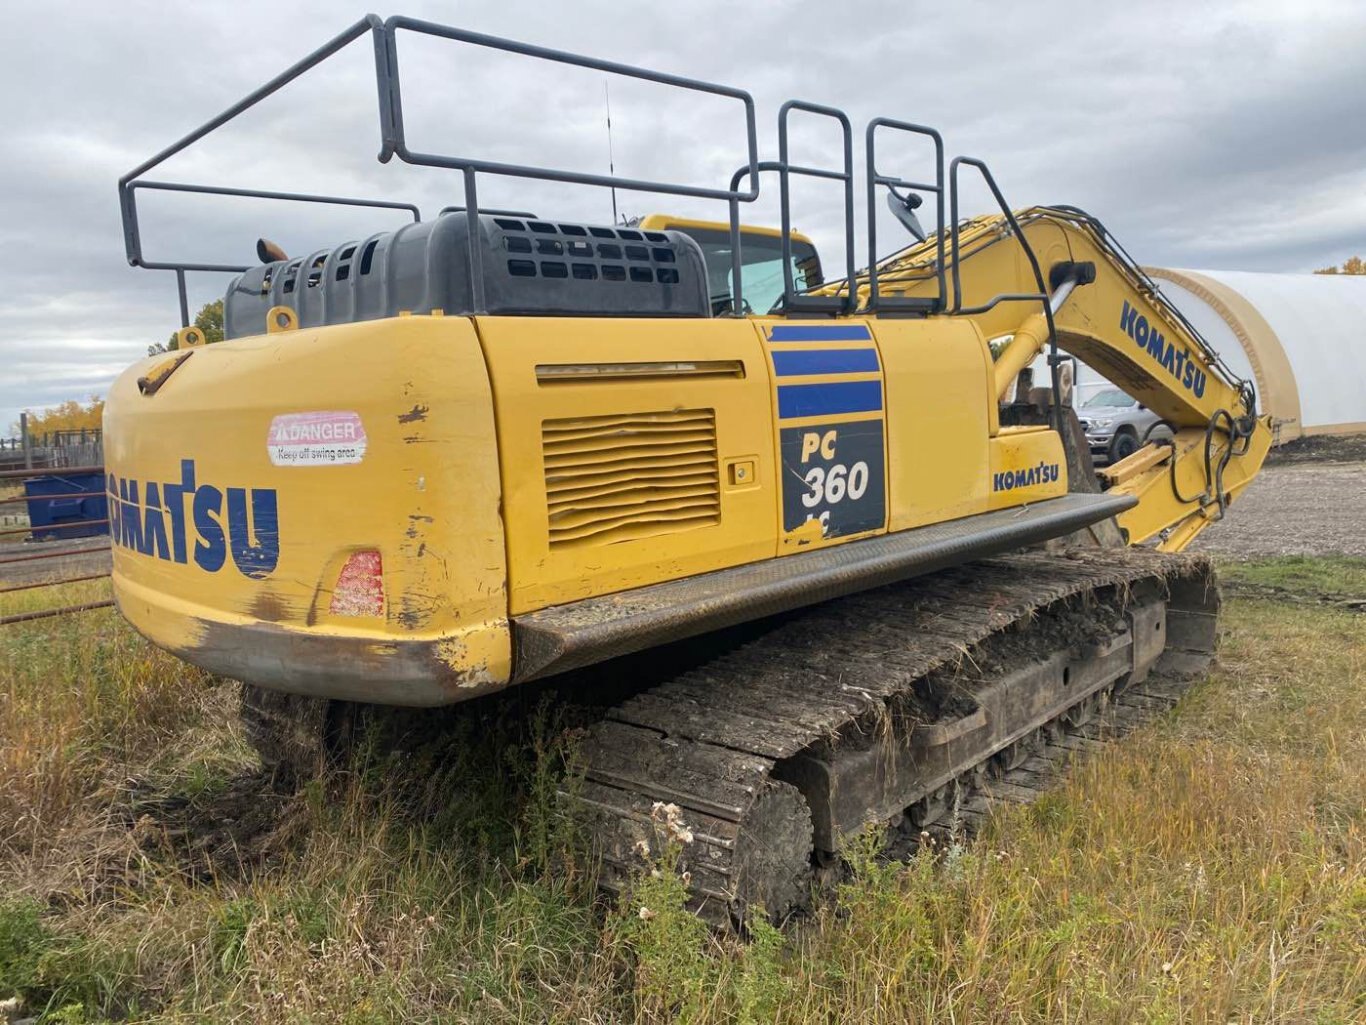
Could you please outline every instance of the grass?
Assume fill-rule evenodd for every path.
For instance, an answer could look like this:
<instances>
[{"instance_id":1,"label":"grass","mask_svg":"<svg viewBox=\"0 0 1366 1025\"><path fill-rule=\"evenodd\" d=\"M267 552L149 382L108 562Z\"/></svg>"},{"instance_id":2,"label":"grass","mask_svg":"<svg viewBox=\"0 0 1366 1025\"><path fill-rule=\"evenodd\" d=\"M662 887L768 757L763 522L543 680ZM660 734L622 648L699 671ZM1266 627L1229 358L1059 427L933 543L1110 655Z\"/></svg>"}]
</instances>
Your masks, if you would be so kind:
<instances>
[{"instance_id":1,"label":"grass","mask_svg":"<svg viewBox=\"0 0 1366 1025\"><path fill-rule=\"evenodd\" d=\"M47 1021L270 1022L500 1021L883 1022L1363 1022L1366 1009L1366 617L1340 608L1255 594L1226 602L1220 668L1169 716L1075 767L1065 783L1031 807L1005 809L974 844L892 865L876 859L872 837L850 846L851 876L817 914L782 931L759 927L748 944L712 936L681 910L682 888L669 871L647 878L615 909L600 901L572 825L557 813L553 792L576 733L557 711L508 708L493 723L452 716L436 740L400 760L380 740L364 745L350 769L293 795L273 793L258 777L234 721L235 684L213 680L148 647L107 610L0 631L0 1000L14 993ZM1225 570L1242 581L1321 593L1362 595L1363 567L1345 560L1275 560ZM241 843L194 848L226 822Z\"/></svg>"},{"instance_id":2,"label":"grass","mask_svg":"<svg viewBox=\"0 0 1366 1025\"><path fill-rule=\"evenodd\" d=\"M1236 591L1267 592L1300 597L1366 599L1366 559L1346 557L1287 556L1278 558L1241 562L1230 560L1221 563L1220 571L1225 583Z\"/></svg>"},{"instance_id":3,"label":"grass","mask_svg":"<svg viewBox=\"0 0 1366 1025\"><path fill-rule=\"evenodd\" d=\"M27 508L24 503L16 502L0 501L0 527L27 525ZM0 479L0 500L6 500L23 497L24 492L22 481L4 479Z\"/></svg>"}]
</instances>

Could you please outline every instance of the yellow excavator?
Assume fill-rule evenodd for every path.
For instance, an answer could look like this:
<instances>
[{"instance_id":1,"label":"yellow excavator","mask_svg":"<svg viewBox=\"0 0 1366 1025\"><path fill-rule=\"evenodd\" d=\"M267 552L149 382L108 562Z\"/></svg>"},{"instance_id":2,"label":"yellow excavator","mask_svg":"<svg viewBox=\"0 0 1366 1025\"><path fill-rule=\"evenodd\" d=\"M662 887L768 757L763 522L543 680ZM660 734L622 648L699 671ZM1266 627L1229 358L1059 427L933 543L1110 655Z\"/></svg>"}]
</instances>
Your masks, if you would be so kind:
<instances>
[{"instance_id":1,"label":"yellow excavator","mask_svg":"<svg viewBox=\"0 0 1366 1025\"><path fill-rule=\"evenodd\" d=\"M104 414L116 598L123 616L152 641L189 662L245 683L244 713L265 758L303 759L341 703L443 706L567 672L635 673L646 683L591 730L577 806L592 820L610 882L630 876L658 803L676 804L694 832L683 859L698 906L720 917L785 913L808 900L811 873L869 821L926 827L945 820L991 774L1007 773L1126 693L1199 675L1213 656L1218 595L1207 560L1178 553L1222 514L1258 472L1273 435L1253 395L1094 218L1068 206L1010 210L981 162L960 158L946 168L939 134L912 123L877 118L866 130L867 266L855 267L853 130L837 109L792 100L779 113L779 160L757 160L753 101L742 91L410 19L368 17L119 182L129 262L177 272L185 316L185 272L230 271L221 344L183 327L177 350L136 363L115 383ZM644 181L413 151L403 128L397 40L411 32L732 98L745 110L749 158L725 189ZM406 204L151 181L145 173L352 42L368 38L376 50L382 156L461 172L466 202L427 220ZM267 242L252 267L151 260L143 254L136 199L146 189L359 205L411 214L413 223L290 258ZM656 215L632 225L597 225L477 207L476 180L494 174L723 200L731 217L715 223ZM1060 351L1082 359L1156 412L1171 429L1097 476L1069 405ZM845 191L846 273L828 280L811 241L791 230L789 181L800 174L835 181ZM789 160L787 126L793 115L829 119L842 131L844 160L813 168ZM891 131L927 145L923 180L878 171L876 141ZM767 173L779 177L782 227L745 227L739 215ZM982 174L1001 212L967 221L956 215L961 169ZM877 197L883 196L913 243L888 258L876 255ZM1029 367L1045 353L1049 383L1032 388ZM928 196L938 218L927 232L915 214Z\"/></svg>"}]
</instances>

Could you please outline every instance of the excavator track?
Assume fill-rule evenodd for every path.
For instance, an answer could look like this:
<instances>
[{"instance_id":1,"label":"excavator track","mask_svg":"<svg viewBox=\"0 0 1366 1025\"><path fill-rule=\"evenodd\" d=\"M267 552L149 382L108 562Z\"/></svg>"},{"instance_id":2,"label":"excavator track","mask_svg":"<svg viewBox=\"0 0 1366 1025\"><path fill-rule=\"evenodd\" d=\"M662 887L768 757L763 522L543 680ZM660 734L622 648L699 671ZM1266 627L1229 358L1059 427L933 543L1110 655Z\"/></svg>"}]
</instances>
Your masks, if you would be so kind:
<instances>
[{"instance_id":1,"label":"excavator track","mask_svg":"<svg viewBox=\"0 0 1366 1025\"><path fill-rule=\"evenodd\" d=\"M691 837L680 854L696 911L714 922L742 923L756 908L776 920L810 903L814 871L837 860L841 839L871 824L890 826L889 837L970 831L994 800L1031 800L1072 751L1093 748L1118 713L1125 723L1173 703L1187 684L1207 671L1214 654L1219 597L1207 559L1145 550L1089 547L1035 551L987 560L840 599L790 617L761 637L613 707L591 731L582 756L586 774L574 798L588 810L609 888L624 889L658 852L660 805L673 805Z\"/></svg>"}]
</instances>

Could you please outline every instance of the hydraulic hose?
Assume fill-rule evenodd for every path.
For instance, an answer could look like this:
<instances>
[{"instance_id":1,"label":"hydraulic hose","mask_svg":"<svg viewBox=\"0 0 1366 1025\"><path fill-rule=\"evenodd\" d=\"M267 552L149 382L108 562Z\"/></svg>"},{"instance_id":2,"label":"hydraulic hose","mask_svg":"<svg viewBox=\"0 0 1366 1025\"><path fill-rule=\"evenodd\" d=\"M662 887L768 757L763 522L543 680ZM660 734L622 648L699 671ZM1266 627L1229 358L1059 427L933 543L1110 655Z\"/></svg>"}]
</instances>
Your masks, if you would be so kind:
<instances>
[{"instance_id":1,"label":"hydraulic hose","mask_svg":"<svg viewBox=\"0 0 1366 1025\"><path fill-rule=\"evenodd\" d=\"M1226 409L1218 408L1212 415L1205 428L1203 459L1205 474L1205 490L1193 498L1182 495L1176 480L1177 464L1174 455L1169 464L1170 470L1169 479L1173 496L1182 504L1198 504L1203 509L1214 503L1219 507L1216 520L1224 517L1227 504L1227 495L1223 486L1224 471L1234 456L1241 456L1247 452L1256 424L1255 416L1251 414L1236 418ZM1225 425L1222 430L1229 437L1229 443L1220 453L1216 465L1213 449L1215 435L1221 428L1221 424ZM1154 424L1147 433L1158 425Z\"/></svg>"}]
</instances>

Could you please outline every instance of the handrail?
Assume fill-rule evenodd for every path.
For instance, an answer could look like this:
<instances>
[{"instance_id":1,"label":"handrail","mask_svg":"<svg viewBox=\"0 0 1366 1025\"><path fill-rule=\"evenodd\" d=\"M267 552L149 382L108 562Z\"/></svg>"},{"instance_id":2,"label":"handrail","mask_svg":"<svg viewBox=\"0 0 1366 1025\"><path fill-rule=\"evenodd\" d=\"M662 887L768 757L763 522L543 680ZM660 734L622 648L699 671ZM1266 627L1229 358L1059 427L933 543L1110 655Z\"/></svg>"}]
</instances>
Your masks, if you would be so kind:
<instances>
[{"instance_id":1,"label":"handrail","mask_svg":"<svg viewBox=\"0 0 1366 1025\"><path fill-rule=\"evenodd\" d=\"M379 159L385 163L393 156L413 165L443 168L462 171L465 213L468 220L466 273L473 309L477 313L485 309L476 178L479 173L727 201L731 203L733 219L738 230L737 202L753 202L758 196L758 154L755 103L747 91L700 80L526 43L403 16L393 16L382 23L383 63L377 54L377 76L380 95L383 144ZM748 192L712 188L575 171L415 151L409 148L403 114L397 35L402 30L659 84L738 100L745 107L747 165L752 185Z\"/></svg>"},{"instance_id":2,"label":"handrail","mask_svg":"<svg viewBox=\"0 0 1366 1025\"><path fill-rule=\"evenodd\" d=\"M780 109L778 121L779 157L777 169L780 181L781 238L784 285L783 312L852 312L858 299L851 287L846 297L805 295L796 291L792 267L790 192L790 176L794 174L810 177L844 182L844 212L846 280L852 283L855 272L854 245L854 177L852 147L852 128L848 115L836 108L793 99L784 103ZM795 110L835 119L840 125L842 131L843 171L790 164L789 157L788 114Z\"/></svg>"},{"instance_id":3,"label":"handrail","mask_svg":"<svg viewBox=\"0 0 1366 1025\"><path fill-rule=\"evenodd\" d=\"M212 119L197 127L120 178L118 185L126 255L131 266L176 272L183 327L189 325L186 272L240 272L246 268L236 264L147 259L143 252L135 192L142 189L406 210L420 221L420 211L412 204L376 200L143 180L142 176L270 96L366 34L372 37L380 135L379 162L386 163L394 157L411 164L461 170L464 184L463 211L470 220L468 273L476 312L483 308L483 285L478 246L477 174L490 174L729 201L738 228L738 202L753 202L758 196L758 142L754 100L748 92L736 88L400 16L383 19L370 13ZM507 163L418 151L410 148L405 130L396 36L402 30L731 99L743 104L750 188L741 191L738 181L728 190L670 182L577 172L559 168Z\"/></svg>"},{"instance_id":4,"label":"handrail","mask_svg":"<svg viewBox=\"0 0 1366 1025\"><path fill-rule=\"evenodd\" d=\"M864 310L869 314L882 310L887 312L936 313L943 310L946 301L944 228L945 215L944 145L940 133L929 127L879 116L869 121L865 132L868 253L868 297ZM936 196L936 274L939 295L927 305L924 299L891 299L880 296L878 286L878 261L876 237L876 197L879 184L889 188L901 187L917 192L930 192ZM935 150L935 180L933 184L913 181L878 173L876 162L876 133L880 127L923 136L932 140ZM851 276L849 289L853 292L853 280Z\"/></svg>"},{"instance_id":5,"label":"handrail","mask_svg":"<svg viewBox=\"0 0 1366 1025\"><path fill-rule=\"evenodd\" d=\"M274 200L404 211L420 222L422 215L417 205L397 201L150 180L142 176L264 100L367 34L373 45L380 142L377 158L461 171L464 185L464 203L442 208L442 215L464 214L469 220L467 272L474 313L484 308L476 177L487 174L641 191L727 202L731 232L735 308L742 308L740 203L752 203L760 196L760 171L775 171L779 174L785 313L854 313L859 303L855 258L853 136L849 117L839 109L793 98L778 110L778 161L759 161L754 97L749 92L728 86L402 16L383 18L368 14L228 108L148 159L118 180L126 252L130 265L176 272L183 324L190 322L184 276L188 272L240 273L248 268L241 264L147 258L142 248L136 192L146 190ZM738 101L744 112L746 160L725 189L490 160L413 149L408 138L403 108L398 39L399 33L413 33ZM1045 291L1037 262L985 164L970 158L956 158L946 179L944 143L940 132L923 125L877 116L865 127L868 252L866 314L978 313L999 302L1038 300ZM1002 294L982 308L963 309L960 277L957 170L961 164L978 167L1033 265L1041 293ZM844 187L846 295L810 295L796 290L792 261L791 177L795 175L841 182ZM939 289L934 297L887 296L880 293L877 245L877 194L880 188L934 194L936 212L933 274ZM842 160L838 168L797 165L790 160L789 125L793 111L834 119L842 130ZM934 149L934 180L921 181L881 172L877 165L877 136L882 131L903 132L930 140ZM952 300L946 278L950 234L953 248ZM952 204L951 233L946 233L946 196Z\"/></svg>"},{"instance_id":6,"label":"handrail","mask_svg":"<svg viewBox=\"0 0 1366 1025\"><path fill-rule=\"evenodd\" d=\"M410 164L499 175L720 200L732 198L730 190L550 168L414 151L408 145L404 123L398 62L397 33L404 30L550 61L738 100L745 108L748 159L747 165L757 171L758 153L754 98L746 91L700 80L471 31L404 16L392 16L383 23L388 67L380 72L380 88L389 98L385 145L380 158L385 163L391 154ZM758 197L757 184L751 191L736 196L742 202L754 201Z\"/></svg>"},{"instance_id":7,"label":"handrail","mask_svg":"<svg viewBox=\"0 0 1366 1025\"><path fill-rule=\"evenodd\" d=\"M118 184L122 208L126 250L131 265L138 266L135 256L140 256L141 251L136 212L129 207L130 194L127 188L133 181L257 104L333 55L367 32L373 33L377 49L382 45L381 35L382 21L373 13L361 19L215 117L201 125L142 163L119 179Z\"/></svg>"},{"instance_id":8,"label":"handrail","mask_svg":"<svg viewBox=\"0 0 1366 1025\"><path fill-rule=\"evenodd\" d=\"M738 208L739 200L733 196L728 202L728 214L731 255L732 288L731 311L736 314L743 312L743 293L742 278L743 272L742 243ZM744 165L732 174L730 187L732 192L738 192L740 178L748 175L752 178L754 191L758 191L758 174L767 171L780 171L780 164L776 161L761 161L752 169Z\"/></svg>"},{"instance_id":9,"label":"handrail","mask_svg":"<svg viewBox=\"0 0 1366 1025\"><path fill-rule=\"evenodd\" d=\"M405 202L251 189L148 180L136 180L127 184L130 206L136 211L135 191L144 189L158 191L192 193L331 205L400 210L410 212L415 222L422 220L419 207ZM148 260L143 256L139 239L135 265L147 269L156 269L239 273L249 268L245 265L213 264L178 261L170 262Z\"/></svg>"},{"instance_id":10,"label":"handrail","mask_svg":"<svg viewBox=\"0 0 1366 1025\"><path fill-rule=\"evenodd\" d=\"M283 199L362 206L397 206L408 208L411 204L389 204L378 201L356 200L164 182L140 181L141 176L187 148L301 76L368 32L374 40L377 68L381 65L382 21L375 15L367 15L215 117L196 128L142 163L119 179L118 188L126 257L131 266L157 270L172 270L176 276L182 329L190 324L186 272L239 272L245 268L235 265L168 260L147 261L143 253L135 193L139 188L160 190L242 196L250 198ZM381 94L381 120L384 99Z\"/></svg>"},{"instance_id":11,"label":"handrail","mask_svg":"<svg viewBox=\"0 0 1366 1025\"><path fill-rule=\"evenodd\" d=\"M984 160L959 155L950 164L951 239L953 298L951 313L966 315L986 312L1002 301L1038 301L1041 305L1048 332L1050 382L1054 428L1061 433L1063 429L1061 385L1058 372L1059 356L1053 306L1035 253ZM1037 293L1000 293L984 305L963 309L962 304L959 251L958 168L963 164L977 168L1028 260L1038 288Z\"/></svg>"},{"instance_id":12,"label":"handrail","mask_svg":"<svg viewBox=\"0 0 1366 1025\"><path fill-rule=\"evenodd\" d=\"M951 252L953 300L949 312L956 314L971 315L985 312L1004 301L1041 301L1047 310L1049 297L1039 263L1030 245L986 164L981 160L965 156L957 156L950 164ZM960 227L958 207L958 169L963 163L978 169L1010 228L1028 259L1038 287L1036 293L1001 293L985 304L964 309L962 305L959 252ZM1052 334L1051 312L1048 320Z\"/></svg>"}]
</instances>

